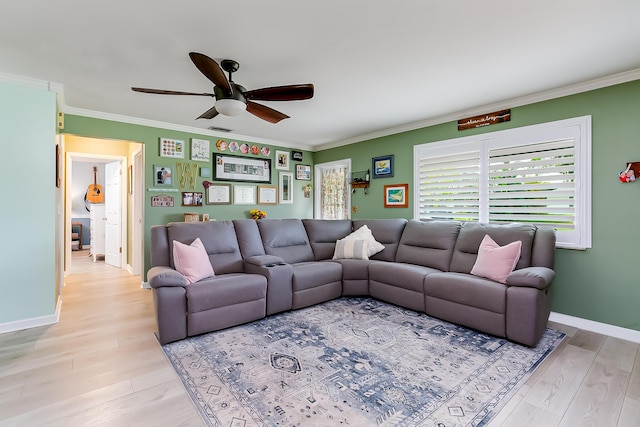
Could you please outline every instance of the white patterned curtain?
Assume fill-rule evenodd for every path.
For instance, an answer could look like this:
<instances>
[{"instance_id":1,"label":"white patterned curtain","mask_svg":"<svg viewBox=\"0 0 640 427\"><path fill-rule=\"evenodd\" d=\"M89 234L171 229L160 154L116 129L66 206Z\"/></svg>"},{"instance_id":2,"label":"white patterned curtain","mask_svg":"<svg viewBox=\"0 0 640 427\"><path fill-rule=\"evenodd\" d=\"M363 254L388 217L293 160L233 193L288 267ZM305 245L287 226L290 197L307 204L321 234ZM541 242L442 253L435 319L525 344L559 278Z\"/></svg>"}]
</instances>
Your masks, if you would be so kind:
<instances>
[{"instance_id":1,"label":"white patterned curtain","mask_svg":"<svg viewBox=\"0 0 640 427\"><path fill-rule=\"evenodd\" d=\"M322 170L321 187L321 211L322 219L349 219L348 204L348 199L349 189L347 168L342 166Z\"/></svg>"}]
</instances>

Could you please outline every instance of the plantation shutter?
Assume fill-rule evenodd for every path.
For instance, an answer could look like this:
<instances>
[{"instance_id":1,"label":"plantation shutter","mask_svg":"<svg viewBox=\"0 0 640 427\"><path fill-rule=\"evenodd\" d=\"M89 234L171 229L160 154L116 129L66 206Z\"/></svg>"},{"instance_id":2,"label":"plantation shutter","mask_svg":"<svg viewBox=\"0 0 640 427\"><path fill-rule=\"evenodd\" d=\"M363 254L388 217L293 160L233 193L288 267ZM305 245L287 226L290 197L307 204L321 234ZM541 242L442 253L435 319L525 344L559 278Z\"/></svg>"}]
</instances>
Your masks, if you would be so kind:
<instances>
[{"instance_id":1,"label":"plantation shutter","mask_svg":"<svg viewBox=\"0 0 640 427\"><path fill-rule=\"evenodd\" d=\"M421 157L419 161L419 219L457 220L466 221L477 221L479 217L479 206L480 154L479 150L433 157Z\"/></svg>"},{"instance_id":2,"label":"plantation shutter","mask_svg":"<svg viewBox=\"0 0 640 427\"><path fill-rule=\"evenodd\" d=\"M551 226L558 229L573 230L575 219L575 143L573 137L560 140L488 150L488 222L520 222Z\"/></svg>"}]
</instances>

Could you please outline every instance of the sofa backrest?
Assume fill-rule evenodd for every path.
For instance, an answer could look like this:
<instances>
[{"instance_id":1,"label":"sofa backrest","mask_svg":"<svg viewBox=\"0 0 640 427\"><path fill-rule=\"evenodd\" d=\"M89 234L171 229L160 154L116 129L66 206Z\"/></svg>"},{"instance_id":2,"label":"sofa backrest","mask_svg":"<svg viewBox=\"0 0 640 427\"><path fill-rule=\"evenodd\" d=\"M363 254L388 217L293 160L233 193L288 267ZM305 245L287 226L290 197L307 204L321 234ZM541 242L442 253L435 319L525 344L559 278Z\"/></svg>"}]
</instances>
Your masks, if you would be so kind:
<instances>
[{"instance_id":1,"label":"sofa backrest","mask_svg":"<svg viewBox=\"0 0 640 427\"><path fill-rule=\"evenodd\" d=\"M455 246L461 227L461 223L454 221L430 221L422 222L414 220L410 220L405 227L400 240L395 259L396 262L415 264L433 268L443 271L448 271Z\"/></svg>"},{"instance_id":2,"label":"sofa backrest","mask_svg":"<svg viewBox=\"0 0 640 427\"><path fill-rule=\"evenodd\" d=\"M166 227L166 241L161 243L168 255L164 260L169 262L168 266L175 268L173 261L173 240L189 245L197 238L200 238L209 256L210 261L215 273L220 274L243 272L244 268L234 226L232 221L209 221L207 222L195 222L191 223L181 222L169 223ZM151 250L155 252L157 243L154 239L154 235L152 232Z\"/></svg>"},{"instance_id":3,"label":"sofa backrest","mask_svg":"<svg viewBox=\"0 0 640 427\"><path fill-rule=\"evenodd\" d=\"M304 225L300 219L275 219L271 220L262 220L256 221L259 229L265 254L277 256L281 257L286 263L295 263L309 261L313 261L314 257Z\"/></svg>"},{"instance_id":4,"label":"sofa backrest","mask_svg":"<svg viewBox=\"0 0 640 427\"><path fill-rule=\"evenodd\" d=\"M482 224L475 222L466 222L462 224L454 250L449 271L458 272L469 273L475 264L480 244L485 235L489 235L498 245L503 246L518 240L522 241L521 254L515 269L525 268L531 266L533 245L534 240L537 229L536 225L524 224ZM554 254L555 248L555 240L554 245L544 249ZM543 250L542 245L536 250Z\"/></svg>"},{"instance_id":5,"label":"sofa backrest","mask_svg":"<svg viewBox=\"0 0 640 427\"><path fill-rule=\"evenodd\" d=\"M373 219L353 220L353 230L357 230L363 225L367 225L376 240L386 247L384 249L370 258L372 259L386 261L394 261L402 233L407 222L405 218L396 218L394 219Z\"/></svg>"},{"instance_id":6,"label":"sofa backrest","mask_svg":"<svg viewBox=\"0 0 640 427\"><path fill-rule=\"evenodd\" d=\"M243 258L248 258L254 256L266 255L265 253L257 223L257 221L252 219L242 219L240 220L233 220L240 251Z\"/></svg>"},{"instance_id":7,"label":"sofa backrest","mask_svg":"<svg viewBox=\"0 0 640 427\"><path fill-rule=\"evenodd\" d=\"M314 256L314 260L321 260L332 259L335 251L336 241L345 237L352 232L352 224L351 220L332 220L310 219L302 219Z\"/></svg>"}]
</instances>

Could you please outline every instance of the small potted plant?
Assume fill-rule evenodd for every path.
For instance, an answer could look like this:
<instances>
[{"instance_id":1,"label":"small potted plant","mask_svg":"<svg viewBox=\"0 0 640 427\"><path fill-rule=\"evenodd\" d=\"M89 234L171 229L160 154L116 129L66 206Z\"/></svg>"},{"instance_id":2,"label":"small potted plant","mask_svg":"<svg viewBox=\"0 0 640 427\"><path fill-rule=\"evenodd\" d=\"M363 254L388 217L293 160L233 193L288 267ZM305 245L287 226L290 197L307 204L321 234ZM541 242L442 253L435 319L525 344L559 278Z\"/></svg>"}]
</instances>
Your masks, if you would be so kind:
<instances>
[{"instance_id":1,"label":"small potted plant","mask_svg":"<svg viewBox=\"0 0 640 427\"><path fill-rule=\"evenodd\" d=\"M250 215L251 215L252 219L257 220L265 218L267 215L267 213L265 211L257 209L254 209L249 211Z\"/></svg>"}]
</instances>

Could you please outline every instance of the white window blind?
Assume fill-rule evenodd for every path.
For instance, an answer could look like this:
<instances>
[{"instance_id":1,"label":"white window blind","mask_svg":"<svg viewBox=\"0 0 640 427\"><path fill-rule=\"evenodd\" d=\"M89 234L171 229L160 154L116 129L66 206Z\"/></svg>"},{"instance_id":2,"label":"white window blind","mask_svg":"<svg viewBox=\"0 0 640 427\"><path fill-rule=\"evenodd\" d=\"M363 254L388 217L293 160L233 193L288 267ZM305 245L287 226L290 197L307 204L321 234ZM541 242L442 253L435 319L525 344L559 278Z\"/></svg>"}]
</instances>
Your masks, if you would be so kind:
<instances>
[{"instance_id":1,"label":"white window blind","mask_svg":"<svg viewBox=\"0 0 640 427\"><path fill-rule=\"evenodd\" d=\"M591 246L591 116L577 118L462 138L414 146L415 219L431 219L473 221L498 223L517 222L555 227L558 247L585 249Z\"/></svg>"}]
</instances>

